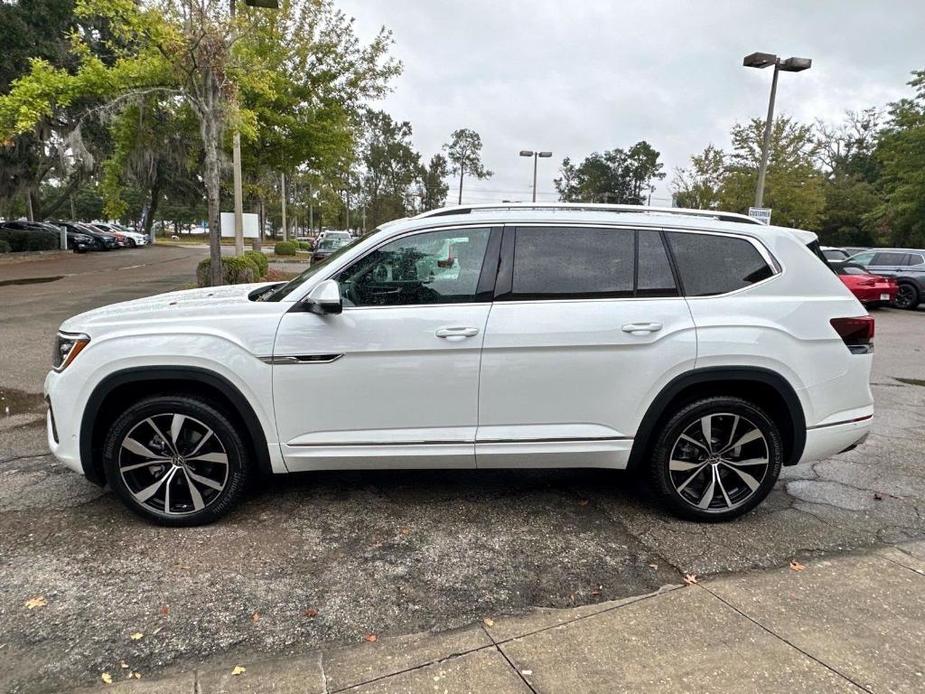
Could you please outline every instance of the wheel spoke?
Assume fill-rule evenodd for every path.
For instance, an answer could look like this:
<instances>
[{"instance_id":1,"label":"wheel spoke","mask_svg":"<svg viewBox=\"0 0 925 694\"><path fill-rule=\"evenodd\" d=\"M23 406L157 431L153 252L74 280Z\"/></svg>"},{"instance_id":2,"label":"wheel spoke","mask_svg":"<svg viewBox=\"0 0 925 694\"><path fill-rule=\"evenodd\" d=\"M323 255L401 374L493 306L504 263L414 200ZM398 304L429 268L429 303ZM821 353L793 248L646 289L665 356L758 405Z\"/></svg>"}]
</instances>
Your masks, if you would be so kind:
<instances>
[{"instance_id":1,"label":"wheel spoke","mask_svg":"<svg viewBox=\"0 0 925 694\"><path fill-rule=\"evenodd\" d=\"M702 463L695 472L692 473L680 486L676 487L678 493L682 492L688 485L691 482L700 474L706 465L706 463Z\"/></svg>"},{"instance_id":2,"label":"wheel spoke","mask_svg":"<svg viewBox=\"0 0 925 694\"><path fill-rule=\"evenodd\" d=\"M669 470L678 472L690 470L701 466L704 464L700 462L691 462L673 459L669 460Z\"/></svg>"},{"instance_id":3,"label":"wheel spoke","mask_svg":"<svg viewBox=\"0 0 925 694\"><path fill-rule=\"evenodd\" d=\"M753 458L737 461L725 459L722 461L728 465L739 467L740 466L745 466L768 465L768 458L762 457L757 458Z\"/></svg>"},{"instance_id":4,"label":"wheel spoke","mask_svg":"<svg viewBox=\"0 0 925 694\"><path fill-rule=\"evenodd\" d=\"M220 492L223 488L223 485L210 479L188 470L185 472L191 479Z\"/></svg>"},{"instance_id":5,"label":"wheel spoke","mask_svg":"<svg viewBox=\"0 0 925 694\"><path fill-rule=\"evenodd\" d=\"M133 493L134 496L139 502L144 503L156 493L164 483L169 481L175 473L174 474L175 468L174 468L158 480L138 492Z\"/></svg>"},{"instance_id":6,"label":"wheel spoke","mask_svg":"<svg viewBox=\"0 0 925 694\"><path fill-rule=\"evenodd\" d=\"M206 432L198 442L195 447L190 453L187 457L194 456L199 452L206 441L211 437L213 432L211 430L207 430Z\"/></svg>"},{"instance_id":7,"label":"wheel spoke","mask_svg":"<svg viewBox=\"0 0 925 694\"><path fill-rule=\"evenodd\" d=\"M727 508L732 508L732 503L725 488L722 481L722 477L719 472L719 468L714 468L714 473L718 487L726 504Z\"/></svg>"},{"instance_id":8,"label":"wheel spoke","mask_svg":"<svg viewBox=\"0 0 925 694\"><path fill-rule=\"evenodd\" d=\"M708 508L713 499L716 480L717 475L715 466L710 465L710 481L703 495L696 506L702 510Z\"/></svg>"},{"instance_id":9,"label":"wheel spoke","mask_svg":"<svg viewBox=\"0 0 925 694\"><path fill-rule=\"evenodd\" d=\"M702 449L708 453L710 453L709 448L702 443L691 437L686 434L681 434L680 438L688 442L697 446Z\"/></svg>"},{"instance_id":10,"label":"wheel spoke","mask_svg":"<svg viewBox=\"0 0 925 694\"><path fill-rule=\"evenodd\" d=\"M151 459L163 459L164 455L159 455L155 453L136 440L128 437L123 440L122 447L125 449L136 455Z\"/></svg>"},{"instance_id":11,"label":"wheel spoke","mask_svg":"<svg viewBox=\"0 0 925 694\"><path fill-rule=\"evenodd\" d=\"M155 423L152 418L148 418L144 421L146 421L156 433L172 451L174 455L178 455L178 453L173 445L172 441L168 439Z\"/></svg>"},{"instance_id":12,"label":"wheel spoke","mask_svg":"<svg viewBox=\"0 0 925 694\"><path fill-rule=\"evenodd\" d=\"M742 436L736 441L728 446L724 450L720 452L721 454L731 449L738 448L746 444L763 438L763 436L759 430L755 428Z\"/></svg>"},{"instance_id":13,"label":"wheel spoke","mask_svg":"<svg viewBox=\"0 0 925 694\"><path fill-rule=\"evenodd\" d=\"M192 457L186 457L187 462L192 462L196 461L218 463L227 465L228 461L227 454L219 452L214 452Z\"/></svg>"},{"instance_id":14,"label":"wheel spoke","mask_svg":"<svg viewBox=\"0 0 925 694\"><path fill-rule=\"evenodd\" d=\"M175 451L179 454L179 440L182 429L186 419L185 415L178 414L174 414L171 421L171 427L170 431L171 437Z\"/></svg>"},{"instance_id":15,"label":"wheel spoke","mask_svg":"<svg viewBox=\"0 0 925 694\"><path fill-rule=\"evenodd\" d=\"M753 476L731 465L726 465L732 470L742 479L753 493L761 483Z\"/></svg>"},{"instance_id":16,"label":"wheel spoke","mask_svg":"<svg viewBox=\"0 0 925 694\"><path fill-rule=\"evenodd\" d=\"M205 504L201 495L191 479L188 471L184 469L184 473L191 498L194 506L194 510L198 511L204 508Z\"/></svg>"},{"instance_id":17,"label":"wheel spoke","mask_svg":"<svg viewBox=\"0 0 925 694\"><path fill-rule=\"evenodd\" d=\"M126 472L150 466L170 464L170 460L166 458L161 458L159 459L154 459L140 463L125 466L120 468L121 472Z\"/></svg>"},{"instance_id":18,"label":"wheel spoke","mask_svg":"<svg viewBox=\"0 0 925 694\"><path fill-rule=\"evenodd\" d=\"M729 439L724 450L732 446L737 428L739 423L740 419L739 415L734 415L733 422L730 431Z\"/></svg>"},{"instance_id":19,"label":"wheel spoke","mask_svg":"<svg viewBox=\"0 0 925 694\"><path fill-rule=\"evenodd\" d=\"M708 452L713 453L712 440L712 423L713 415L707 415L700 420L702 434L704 438Z\"/></svg>"}]
</instances>

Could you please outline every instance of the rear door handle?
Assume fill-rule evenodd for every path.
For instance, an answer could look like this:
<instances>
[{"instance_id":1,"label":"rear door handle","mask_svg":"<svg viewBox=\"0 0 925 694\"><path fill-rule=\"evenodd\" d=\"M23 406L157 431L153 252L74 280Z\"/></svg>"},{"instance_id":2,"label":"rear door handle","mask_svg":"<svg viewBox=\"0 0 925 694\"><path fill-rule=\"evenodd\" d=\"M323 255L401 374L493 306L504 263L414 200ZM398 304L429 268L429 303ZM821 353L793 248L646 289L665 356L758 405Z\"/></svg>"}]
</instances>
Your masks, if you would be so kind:
<instances>
[{"instance_id":1,"label":"rear door handle","mask_svg":"<svg viewBox=\"0 0 925 694\"><path fill-rule=\"evenodd\" d=\"M435 335L440 338L448 339L456 341L479 334L479 329L474 327L444 327L436 330Z\"/></svg>"},{"instance_id":2,"label":"rear door handle","mask_svg":"<svg viewBox=\"0 0 925 694\"><path fill-rule=\"evenodd\" d=\"M661 330L663 326L662 323L656 322L641 322L637 323L629 323L622 326L622 331L635 335L644 335Z\"/></svg>"}]
</instances>

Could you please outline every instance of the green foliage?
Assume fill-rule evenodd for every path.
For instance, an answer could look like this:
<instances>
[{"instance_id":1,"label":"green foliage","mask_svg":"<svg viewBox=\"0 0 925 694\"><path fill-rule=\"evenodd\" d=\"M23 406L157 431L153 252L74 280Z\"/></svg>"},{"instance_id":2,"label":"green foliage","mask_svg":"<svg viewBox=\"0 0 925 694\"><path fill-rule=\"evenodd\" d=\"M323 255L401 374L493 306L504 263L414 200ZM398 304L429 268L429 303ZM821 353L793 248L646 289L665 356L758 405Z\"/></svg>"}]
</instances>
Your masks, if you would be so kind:
<instances>
[{"instance_id":1,"label":"green foliage","mask_svg":"<svg viewBox=\"0 0 925 694\"><path fill-rule=\"evenodd\" d=\"M449 187L445 180L449 174L448 162L445 156L438 153L432 156L428 165L421 170L421 211L426 211L436 209L445 205Z\"/></svg>"},{"instance_id":2,"label":"green foliage","mask_svg":"<svg viewBox=\"0 0 925 694\"><path fill-rule=\"evenodd\" d=\"M5 242L8 246L10 252L18 252L52 250L58 249L60 240L50 233L42 233L0 228L0 241Z\"/></svg>"},{"instance_id":3,"label":"green foliage","mask_svg":"<svg viewBox=\"0 0 925 694\"><path fill-rule=\"evenodd\" d=\"M0 254L9 253L12 251L10 243L6 240L0 238Z\"/></svg>"},{"instance_id":4,"label":"green foliage","mask_svg":"<svg viewBox=\"0 0 925 694\"><path fill-rule=\"evenodd\" d=\"M281 256L292 256L296 255L297 249L298 247L295 242L289 241L276 242L274 249L275 254Z\"/></svg>"},{"instance_id":5,"label":"green foliage","mask_svg":"<svg viewBox=\"0 0 925 694\"><path fill-rule=\"evenodd\" d=\"M691 167L687 169L677 169L672 184L672 188L675 195L675 203L677 207L695 209L717 209L720 204L720 194L726 171L725 153L711 144L706 147L702 154L691 156Z\"/></svg>"},{"instance_id":6,"label":"green foliage","mask_svg":"<svg viewBox=\"0 0 925 694\"><path fill-rule=\"evenodd\" d=\"M479 180L491 177L493 172L484 168L481 159L482 142L479 134L472 129L457 129L452 133L450 143L444 145L444 149L451 164L451 173L459 175L459 194L458 203L462 203L462 192L463 178L467 174Z\"/></svg>"},{"instance_id":7,"label":"green foliage","mask_svg":"<svg viewBox=\"0 0 925 694\"><path fill-rule=\"evenodd\" d=\"M568 157L563 160L560 175L554 182L561 200L569 202L602 202L618 204L645 204L647 195L654 189L653 181L664 178L663 165L658 161L660 154L644 141L639 141L627 151L619 148L601 153L594 152L576 167Z\"/></svg>"},{"instance_id":8,"label":"green foliage","mask_svg":"<svg viewBox=\"0 0 925 694\"><path fill-rule=\"evenodd\" d=\"M257 277L262 278L266 277L269 267L269 261L266 255L260 251L254 250L246 250L244 254L245 257L253 261L257 269Z\"/></svg>"},{"instance_id":9,"label":"green foliage","mask_svg":"<svg viewBox=\"0 0 925 694\"><path fill-rule=\"evenodd\" d=\"M222 284L243 284L256 282L258 278L257 264L253 259L242 256L223 256L221 260ZM198 264L196 274L198 287L212 286L211 275L211 258L206 258Z\"/></svg>"},{"instance_id":10,"label":"green foliage","mask_svg":"<svg viewBox=\"0 0 925 694\"><path fill-rule=\"evenodd\" d=\"M305 241L299 241L298 244L299 249L303 250L308 251L312 250L312 247L310 243Z\"/></svg>"},{"instance_id":11,"label":"green foliage","mask_svg":"<svg viewBox=\"0 0 925 694\"><path fill-rule=\"evenodd\" d=\"M407 121L399 123L382 111L368 112L364 120L366 140L363 147L362 156L365 172L362 183L368 224L373 227L385 222L406 216L413 210L410 189L421 173L420 156L413 148L411 140L412 128Z\"/></svg>"}]
</instances>

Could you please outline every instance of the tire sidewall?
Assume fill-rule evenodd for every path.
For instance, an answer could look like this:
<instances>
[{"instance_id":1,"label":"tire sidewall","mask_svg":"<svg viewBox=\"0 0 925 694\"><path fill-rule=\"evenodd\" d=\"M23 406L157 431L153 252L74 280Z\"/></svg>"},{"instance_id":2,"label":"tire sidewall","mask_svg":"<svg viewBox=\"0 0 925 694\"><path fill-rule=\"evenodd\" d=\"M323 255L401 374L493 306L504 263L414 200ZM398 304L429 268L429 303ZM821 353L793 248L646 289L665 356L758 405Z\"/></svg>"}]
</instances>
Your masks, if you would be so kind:
<instances>
[{"instance_id":1,"label":"tire sidewall","mask_svg":"<svg viewBox=\"0 0 925 694\"><path fill-rule=\"evenodd\" d=\"M186 396L154 396L140 401L130 407L112 424L105 438L103 448L103 466L107 482L113 490L131 510L149 520L162 525L175 526L192 526L210 523L227 513L243 493L249 469L249 464L246 447L232 424L222 411L212 404L198 398ZM174 517L157 513L137 502L123 480L119 470L119 452L125 436L140 422L149 417L167 413L176 413L195 418L210 428L223 446L228 457L228 477L225 488L216 499L201 511Z\"/></svg>"},{"instance_id":2,"label":"tire sidewall","mask_svg":"<svg viewBox=\"0 0 925 694\"><path fill-rule=\"evenodd\" d=\"M894 307L904 310L912 310L916 308L920 300L920 296L917 288L909 282L904 282L899 285L903 288L907 288L912 294L912 298L909 304L904 306L899 305L898 301L899 295L898 293L893 303Z\"/></svg>"},{"instance_id":3,"label":"tire sidewall","mask_svg":"<svg viewBox=\"0 0 925 694\"><path fill-rule=\"evenodd\" d=\"M651 461L651 470L654 486L662 501L672 513L686 519L707 522L721 522L735 519L749 512L766 498L778 479L783 464L783 441L778 427L762 409L741 398L731 397L712 397L696 401L683 407L668 420L658 436ZM755 493L742 505L723 513L710 513L693 507L677 492L670 478L669 461L674 445L680 435L694 422L706 415L719 412L736 414L748 419L757 426L766 439L770 462L765 476Z\"/></svg>"}]
</instances>

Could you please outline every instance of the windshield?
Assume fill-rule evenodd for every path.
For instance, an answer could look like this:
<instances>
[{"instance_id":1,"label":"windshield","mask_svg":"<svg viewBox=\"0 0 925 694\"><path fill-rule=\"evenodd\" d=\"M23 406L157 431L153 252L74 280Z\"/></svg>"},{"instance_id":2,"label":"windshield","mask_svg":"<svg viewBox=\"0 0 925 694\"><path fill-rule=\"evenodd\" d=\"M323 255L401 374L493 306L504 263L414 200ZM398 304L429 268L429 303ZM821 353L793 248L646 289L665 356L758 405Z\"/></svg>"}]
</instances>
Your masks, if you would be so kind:
<instances>
[{"instance_id":1,"label":"windshield","mask_svg":"<svg viewBox=\"0 0 925 694\"><path fill-rule=\"evenodd\" d=\"M343 246L348 242L345 239L333 238L330 239L325 239L321 241L318 246L318 250L334 250Z\"/></svg>"},{"instance_id":2,"label":"windshield","mask_svg":"<svg viewBox=\"0 0 925 694\"><path fill-rule=\"evenodd\" d=\"M312 263L310 267L287 283L280 286L259 296L257 300L262 301L280 301L324 268L329 264L335 261L355 245L369 236L358 238L351 243L344 245L322 260ZM322 245L326 242L322 240Z\"/></svg>"}]
</instances>

